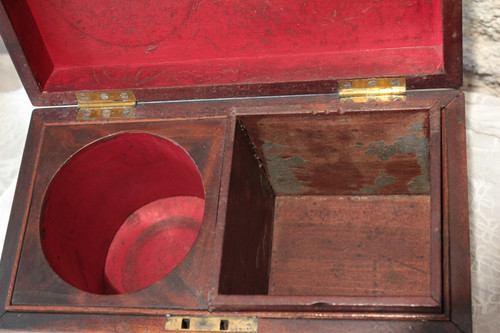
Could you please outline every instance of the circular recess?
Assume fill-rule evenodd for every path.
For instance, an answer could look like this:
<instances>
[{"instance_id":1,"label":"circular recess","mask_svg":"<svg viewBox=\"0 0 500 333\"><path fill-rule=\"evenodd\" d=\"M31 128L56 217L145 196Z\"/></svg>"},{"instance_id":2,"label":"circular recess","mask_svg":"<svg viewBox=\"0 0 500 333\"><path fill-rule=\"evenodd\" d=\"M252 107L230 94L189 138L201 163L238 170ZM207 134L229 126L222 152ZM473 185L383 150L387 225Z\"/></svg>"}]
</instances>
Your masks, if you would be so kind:
<instances>
[{"instance_id":1,"label":"circular recess","mask_svg":"<svg viewBox=\"0 0 500 333\"><path fill-rule=\"evenodd\" d=\"M157 200L140 208L129 217L116 233L110 245L105 264L105 275L108 287L118 293L133 292L144 288L163 278L181 262L193 244L198 234L203 218L204 200L196 197L179 196Z\"/></svg>"},{"instance_id":2,"label":"circular recess","mask_svg":"<svg viewBox=\"0 0 500 333\"><path fill-rule=\"evenodd\" d=\"M53 178L45 195L40 225L40 234L43 251L51 267L64 280L76 288L96 294L116 294L133 292L144 288L160 280L172 271L186 256L198 236L203 219L204 207L204 190L200 173L190 156L178 145L167 139L145 133L122 133L96 142L80 150L65 163Z\"/></svg>"}]
</instances>

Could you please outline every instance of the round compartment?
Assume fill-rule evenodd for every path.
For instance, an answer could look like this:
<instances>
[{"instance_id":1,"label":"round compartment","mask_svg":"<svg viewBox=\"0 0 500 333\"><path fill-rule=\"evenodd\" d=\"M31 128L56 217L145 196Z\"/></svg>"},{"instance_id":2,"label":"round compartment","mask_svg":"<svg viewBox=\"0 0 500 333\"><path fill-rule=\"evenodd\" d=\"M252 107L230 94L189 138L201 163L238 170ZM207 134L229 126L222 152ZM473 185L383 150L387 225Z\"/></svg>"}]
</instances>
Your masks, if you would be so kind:
<instances>
[{"instance_id":1,"label":"round compartment","mask_svg":"<svg viewBox=\"0 0 500 333\"><path fill-rule=\"evenodd\" d=\"M63 279L74 287L96 294L116 294L133 292L144 288L160 280L173 270L186 256L199 233L203 219L204 205L204 190L200 173L191 158L181 147L166 139L145 133L122 133L96 142L79 151L65 163L52 180L45 195L40 227L41 242L44 253L53 270Z\"/></svg>"}]
</instances>

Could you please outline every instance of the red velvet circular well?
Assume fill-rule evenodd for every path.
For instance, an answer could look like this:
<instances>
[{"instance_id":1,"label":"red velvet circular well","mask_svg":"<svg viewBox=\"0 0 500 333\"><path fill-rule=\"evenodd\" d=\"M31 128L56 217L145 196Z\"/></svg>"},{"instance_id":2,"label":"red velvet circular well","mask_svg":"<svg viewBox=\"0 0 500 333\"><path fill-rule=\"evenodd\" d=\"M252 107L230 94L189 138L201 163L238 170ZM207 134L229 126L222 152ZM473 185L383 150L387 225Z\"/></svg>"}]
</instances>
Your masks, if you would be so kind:
<instances>
[{"instance_id":1,"label":"red velvet circular well","mask_svg":"<svg viewBox=\"0 0 500 333\"><path fill-rule=\"evenodd\" d=\"M204 189L199 171L190 157L181 147L166 139L146 133L122 133L96 142L80 150L63 165L51 182L45 196L40 225L40 234L43 251L53 270L64 280L75 287L88 292L100 294L111 294L129 292L144 288L165 276L184 258L198 234L203 215ZM146 278L125 288L116 288L105 275L108 253L114 239L125 232L119 230L135 215L142 216L141 222L146 224L144 235L139 235L145 248L154 249L148 259L135 262L134 270L156 270L148 273ZM179 241L183 234L177 230L190 230L186 234L186 240L180 242L182 250L160 245L156 235L149 234L154 230L163 237L173 231ZM116 284L117 276L125 280L137 273L126 273L129 267L123 267L110 279ZM167 262L168 269L158 267L166 262L158 259L165 255L166 250L175 258ZM130 258L122 262L127 265L134 260ZM184 200L183 207L172 207L181 204L179 200ZM153 219L148 221L145 217L149 214ZM160 210L159 214L154 219L154 212ZM159 264L153 265L147 261L155 261ZM171 209L161 208L162 203ZM175 247L178 243L172 242L170 246ZM193 211L187 214L190 205ZM148 237L152 245L146 244ZM124 253L131 251L123 248Z\"/></svg>"},{"instance_id":2,"label":"red velvet circular well","mask_svg":"<svg viewBox=\"0 0 500 333\"><path fill-rule=\"evenodd\" d=\"M132 214L119 229L110 245L105 264L105 271L106 283L113 292L120 293L133 292L144 288L161 279L169 273L183 260L193 244L199 232L203 218L204 206L204 200L196 197L187 197L183 196L160 199L142 207Z\"/></svg>"}]
</instances>

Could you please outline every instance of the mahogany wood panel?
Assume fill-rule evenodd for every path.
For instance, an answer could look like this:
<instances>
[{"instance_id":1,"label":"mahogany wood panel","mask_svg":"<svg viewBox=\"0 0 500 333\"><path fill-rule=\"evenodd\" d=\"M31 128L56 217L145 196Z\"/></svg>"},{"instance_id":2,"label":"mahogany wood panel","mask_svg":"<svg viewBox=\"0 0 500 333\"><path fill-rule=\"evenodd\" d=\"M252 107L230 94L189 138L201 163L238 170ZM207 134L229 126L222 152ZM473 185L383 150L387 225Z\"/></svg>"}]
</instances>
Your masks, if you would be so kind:
<instances>
[{"instance_id":1,"label":"mahogany wood panel","mask_svg":"<svg viewBox=\"0 0 500 333\"><path fill-rule=\"evenodd\" d=\"M229 186L221 268L219 284L219 294L267 294L270 268L271 246L273 227L273 215L275 195L268 180L257 159L242 126L238 123L235 131L231 175Z\"/></svg>"},{"instance_id":2,"label":"mahogany wood panel","mask_svg":"<svg viewBox=\"0 0 500 333\"><path fill-rule=\"evenodd\" d=\"M26 85L29 78L22 74L26 73L17 61L21 56L25 56L31 69L33 77L37 84L39 90L42 82L46 82L54 70L54 65L49 53L43 37L32 14L28 1L1 1L5 8L0 9L0 13L5 14L0 21L3 28L1 32L2 36L5 34L4 41L10 52L14 53L13 60L21 74L21 79ZM7 26L10 18L12 27ZM13 26L16 31L12 31ZM26 87L28 92L31 91Z\"/></svg>"},{"instance_id":3,"label":"mahogany wood panel","mask_svg":"<svg viewBox=\"0 0 500 333\"><path fill-rule=\"evenodd\" d=\"M242 117L241 120L264 166L276 195L329 195L410 194L425 194L430 192L429 159L429 124L428 111L424 110L397 112L362 112L339 115L335 113L313 117L301 115Z\"/></svg>"},{"instance_id":4,"label":"mahogany wood panel","mask_svg":"<svg viewBox=\"0 0 500 333\"><path fill-rule=\"evenodd\" d=\"M10 330L31 330L65 332L164 332L165 316L149 316L145 317L131 316L120 316L92 315L93 320L89 320L89 316L82 314L50 314L30 313L12 314L8 313L1 319L7 323ZM279 319L264 319L259 319L259 333L278 333L301 332L319 333L342 332L359 332L364 333L381 332L398 333L402 332L441 333L463 333L453 323L440 321L432 322L409 320L396 320L389 322L377 320L333 320L311 319L307 320ZM54 326L56 322L60 324L60 328L55 331Z\"/></svg>"},{"instance_id":5,"label":"mahogany wood panel","mask_svg":"<svg viewBox=\"0 0 500 333\"><path fill-rule=\"evenodd\" d=\"M440 166L441 162L439 140L441 136L439 128L441 120L439 112L440 106L444 108L455 98L457 94L444 94L432 103L430 94L427 106L409 108L410 103L417 102L419 94L409 94L408 101L391 105L390 111L398 113L397 107L401 107L409 113L419 109L425 113L429 112L429 121L425 136L430 136L430 148L431 152L430 165L433 181L431 185L432 198L431 199L432 213L427 217L428 231L427 238L432 239L431 250L430 277L429 296L424 303L431 307L440 303L441 297L439 284L441 280L440 247L441 241L440 214ZM360 311L347 306L348 300L337 297L330 298L326 297L296 296L291 297L269 296L220 295L214 299L213 304L219 309L240 309L255 310L261 308L284 311L294 308L303 312L309 305L311 311L321 311L318 304L331 305L333 309L343 309L340 311ZM365 111L372 114L375 110L382 111L388 104L381 103L357 104L319 104L315 105L316 111L310 110L304 105L257 105L253 107L247 104L234 109L241 114L240 119L243 124L250 119L249 124L254 119L286 119L285 115L292 113L297 115L303 112L307 113L313 123L315 118L319 123L328 116L333 117L337 115L356 115L356 112ZM368 303L380 310L380 306L363 299L364 308L369 308ZM377 297L387 306L390 302L398 303L394 300L385 299L381 296ZM280 132L275 137L286 137L285 132L276 127L275 132ZM248 131L250 139L258 137L257 131ZM293 127L289 122L281 121L284 127ZM416 304L424 300L412 299L409 303ZM446 235L442 235L444 243L448 242ZM328 315L335 317L334 312ZM251 116L256 113L260 116ZM423 311L422 307L417 311ZM268 130L269 134L274 131Z\"/></svg>"},{"instance_id":6,"label":"mahogany wood panel","mask_svg":"<svg viewBox=\"0 0 500 333\"><path fill-rule=\"evenodd\" d=\"M146 281L163 279L161 269L171 270L174 263L181 261L193 244L203 220L204 200L204 189L198 169L188 154L179 146L167 139L146 133L131 133L121 133L90 144L73 155L58 171L45 194L40 223L40 235L45 256L53 269L63 279L79 289L95 293L122 293L125 285L137 290L149 285Z\"/></svg>"},{"instance_id":7,"label":"mahogany wood panel","mask_svg":"<svg viewBox=\"0 0 500 333\"><path fill-rule=\"evenodd\" d=\"M270 277L270 294L288 296L298 295L371 296L430 296L430 260L431 256L430 239L430 197L423 196L320 196L306 196L300 197L278 196L276 200L272 261Z\"/></svg>"},{"instance_id":8,"label":"mahogany wood panel","mask_svg":"<svg viewBox=\"0 0 500 333\"><path fill-rule=\"evenodd\" d=\"M206 259L210 253L215 215L218 200L222 145L225 128L225 119L216 119L140 122L115 122L100 124L91 124L81 123L73 125L66 125L46 123L42 131L43 137L40 148L43 153L39 155L35 181L33 188L33 200L31 204L16 278L16 282L12 298L12 304L25 305L33 304L72 305L110 305L121 306L126 305L164 307L207 308L206 297L208 286L207 277L209 266ZM162 281L136 293L117 295L113 297L86 293L75 288L62 281L52 270L46 262L41 248L39 224L44 194L50 181L61 166L77 151L90 143L117 133L130 131L150 133L171 139L185 149L193 159L200 171L205 188L205 216L199 236L185 260ZM105 198L107 188L102 188L95 196ZM128 190L125 183L123 190Z\"/></svg>"},{"instance_id":9,"label":"mahogany wood panel","mask_svg":"<svg viewBox=\"0 0 500 333\"><path fill-rule=\"evenodd\" d=\"M382 321L372 320L355 321L343 320L332 321L316 320L288 321L282 319L280 320L263 320L259 322L259 333L275 333L298 332L325 333L335 332L344 333L352 332L367 333L375 332L394 333L407 332L430 333L464 333L452 323L448 322L434 322L402 321L394 321L390 323Z\"/></svg>"},{"instance_id":10,"label":"mahogany wood panel","mask_svg":"<svg viewBox=\"0 0 500 333\"><path fill-rule=\"evenodd\" d=\"M76 121L76 109L70 108L57 110L49 109L35 112L26 147L0 270L1 299L0 328L4 330L73 332L78 331L133 331L162 332L166 314L217 315L232 314L259 317L259 332L471 332L468 226L463 96L455 91L427 91L423 92L409 92L406 101L390 103L341 104L331 95L231 100L192 101L139 105L135 120L114 120ZM431 222L434 231L436 220L443 230L431 234L431 262L437 252L442 269L441 281L443 288L442 296L424 297L399 297L373 296L340 297L252 295L220 294L218 281L226 220L225 213L231 176L236 119L251 117L276 117L287 114L304 115L321 120L322 115L353 115L360 112L376 113L383 112L415 112L416 109L429 111L428 137L432 151L440 147L436 142L442 140L443 155L431 154ZM131 130L149 132L173 137L186 148L202 172L208 202L206 208L216 221L202 231L203 235L197 242L206 242L204 247L195 245L193 257L183 263L184 267L176 275L189 284L183 286L180 279L161 288L151 288L135 294L113 296L89 295L61 284L53 273L46 275L49 271L42 255L36 253L31 261L19 264L20 246L26 245L21 256L37 250L36 242L25 240L36 234L36 227L26 225L36 220L45 189L58 167L80 148L111 133ZM202 267L194 268L195 258L208 258ZM190 288L189 281L203 281L201 288ZM303 195L280 200L312 200ZM442 186L436 179L436 170L443 173ZM186 292L174 294L168 292L177 288ZM442 255L434 249L442 243ZM249 170L257 175L258 164ZM437 266L429 264L431 274ZM27 299L26 305L14 302ZM196 308L187 305L198 301ZM245 150L253 146L246 141ZM246 160L257 161L247 154ZM20 283L14 286L16 275ZM57 292L49 295L46 290ZM183 132L186 126L192 130Z\"/></svg>"},{"instance_id":11,"label":"mahogany wood panel","mask_svg":"<svg viewBox=\"0 0 500 333\"><path fill-rule=\"evenodd\" d=\"M449 276L445 287L450 289L449 308L451 319L459 328L465 332L472 331L471 302L470 247L469 242L468 195L466 152L465 115L465 107L464 94L460 93L458 97L450 103L443 113L444 120L443 125L445 133L444 140L444 158L445 164L444 177L446 184L444 197L446 204L443 214L444 219L443 223L447 228L448 238L452 240L444 250L447 252L444 257L446 261L449 260Z\"/></svg>"},{"instance_id":12,"label":"mahogany wood panel","mask_svg":"<svg viewBox=\"0 0 500 333\"><path fill-rule=\"evenodd\" d=\"M49 332L103 332L101 333L110 332L164 332L165 316L151 316L147 318L134 316L108 316L95 314L90 316L94 319L89 321L89 314L70 314L32 313L25 313L17 314L7 313L1 318L3 326L10 331L30 331L35 330ZM57 322L59 327L55 327Z\"/></svg>"},{"instance_id":13,"label":"mahogany wood panel","mask_svg":"<svg viewBox=\"0 0 500 333\"><path fill-rule=\"evenodd\" d=\"M43 135L43 123L39 117L33 115L28 132L17 184L10 218L6 234L0 269L0 301L0 307L1 313L5 313L5 308L9 305L12 292L13 282L13 272L17 271L18 263L18 256L22 246L22 239L25 230L25 226L24 222L27 218L31 201L34 180L36 173L38 154L40 145Z\"/></svg>"}]
</instances>

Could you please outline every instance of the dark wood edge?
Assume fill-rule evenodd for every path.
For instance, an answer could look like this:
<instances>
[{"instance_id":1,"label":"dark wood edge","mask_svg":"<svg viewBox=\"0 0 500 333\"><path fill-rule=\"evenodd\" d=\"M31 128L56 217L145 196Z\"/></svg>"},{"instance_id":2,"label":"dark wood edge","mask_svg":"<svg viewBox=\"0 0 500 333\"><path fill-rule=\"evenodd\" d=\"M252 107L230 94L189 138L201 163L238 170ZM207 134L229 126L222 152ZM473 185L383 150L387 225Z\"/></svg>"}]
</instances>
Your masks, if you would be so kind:
<instances>
[{"instance_id":1,"label":"dark wood edge","mask_svg":"<svg viewBox=\"0 0 500 333\"><path fill-rule=\"evenodd\" d=\"M216 295L212 301L212 308L223 311L256 311L264 309L268 311L294 312L303 315L313 312L318 313L322 313L324 317L330 317L334 318L338 317L340 312L350 312L352 315L357 314L377 311L378 313L391 312L413 313L415 315L422 313L440 313L441 309L441 303L436 301L433 297L366 297L318 296L279 296L257 295Z\"/></svg>"},{"instance_id":2,"label":"dark wood edge","mask_svg":"<svg viewBox=\"0 0 500 333\"><path fill-rule=\"evenodd\" d=\"M443 187L442 196L442 237L443 241L442 246L442 270L443 278L442 282L443 300L443 312L450 318L450 284L449 245L450 241L449 232L449 209L448 190L449 190L447 173L448 167L448 162L446 157L448 156L448 144L447 139L448 135L446 123L446 105L442 107L441 115L442 123L442 136L441 140L442 154L442 189Z\"/></svg>"},{"instance_id":3,"label":"dark wood edge","mask_svg":"<svg viewBox=\"0 0 500 333\"><path fill-rule=\"evenodd\" d=\"M333 321L327 321L319 319L313 320L288 321L281 319L265 319L259 321L259 333L270 333L299 332L328 332L345 333L349 332L364 333L378 332L391 333L409 332L442 333L455 333L462 332L449 322L432 322L404 320L387 322L387 321L368 320L358 321L341 320Z\"/></svg>"},{"instance_id":4,"label":"dark wood edge","mask_svg":"<svg viewBox=\"0 0 500 333\"><path fill-rule=\"evenodd\" d=\"M201 86L134 89L132 90L138 102L163 101L178 101L214 99L262 97L289 96L332 94L338 92L338 80L332 80L330 81L313 81L293 82L265 83L238 85ZM407 86L407 90L426 89L451 88L457 88L462 86L460 73L460 83L456 83L456 79L450 79L448 74L431 74L423 76L406 77ZM40 106L77 105L75 94L80 91L56 92L49 92L33 91L26 88L33 105Z\"/></svg>"},{"instance_id":5,"label":"dark wood edge","mask_svg":"<svg viewBox=\"0 0 500 333\"><path fill-rule=\"evenodd\" d=\"M232 164L232 160L236 125L236 117L232 114L227 121L224 146L223 158L221 171L221 180L219 194L219 204L217 209L216 226L216 231L213 250L214 255L212 262L212 269L210 273L210 286L208 296L208 301L209 309L212 310L212 301L217 296L219 288L219 280L222 260L223 242L225 226L229 187Z\"/></svg>"},{"instance_id":6,"label":"dark wood edge","mask_svg":"<svg viewBox=\"0 0 500 333\"><path fill-rule=\"evenodd\" d=\"M150 316L146 317L128 316L121 316L95 315L90 321L87 314L61 314L39 313L6 313L0 320L0 331L5 331L9 332L18 331L46 331L69 332L165 332L164 328L166 316Z\"/></svg>"},{"instance_id":7,"label":"dark wood edge","mask_svg":"<svg viewBox=\"0 0 500 333\"><path fill-rule=\"evenodd\" d=\"M80 332L163 332L166 319L166 315L159 315L143 317L135 316L116 316L99 314L93 315L91 321L86 314L25 313L8 313L0 318L1 331L35 331ZM461 332L454 324L446 321L439 321L429 322L416 319L395 317L390 322L371 319L357 321L348 319L338 320L326 320L321 318L299 319L259 318L258 333L303 332L381 332L387 333L392 332L399 332L454 333ZM208 316L215 315L210 313L204 313ZM225 314L232 316L233 314Z\"/></svg>"},{"instance_id":8,"label":"dark wood edge","mask_svg":"<svg viewBox=\"0 0 500 333\"><path fill-rule=\"evenodd\" d=\"M69 314L99 314L113 316L129 316L155 316L159 315L198 316L237 316L267 318L315 319L320 318L333 320L348 319L366 319L389 320L395 319L402 320L406 319L415 320L444 321L449 321L448 317L442 313L422 312L398 312L394 311L380 312L375 311L355 312L338 312L318 311L314 312L287 310L289 311L268 311L261 306L257 309L244 311L238 310L209 310L177 309L143 308L106 307L92 306L82 306L28 305L12 305L7 308L6 313L33 313L56 314L66 313Z\"/></svg>"},{"instance_id":9,"label":"dark wood edge","mask_svg":"<svg viewBox=\"0 0 500 333\"><path fill-rule=\"evenodd\" d=\"M457 96L456 90L424 90L407 92L407 100L402 103L388 103L384 102L376 103L339 103L338 95L334 94L276 96L253 98L214 99L206 100L187 100L167 101L159 103L142 103L136 106L136 116L130 120L145 121L163 119L217 117L218 116L225 117L233 113L240 115L251 114L291 114L295 113L316 115L317 114L368 111L427 109L435 104L446 105ZM43 120L48 123L59 122L63 124L103 123L104 119L90 120L76 120L77 109L74 105L62 108L49 108L43 114ZM124 121L122 119L111 119L106 122Z\"/></svg>"},{"instance_id":10,"label":"dark wood edge","mask_svg":"<svg viewBox=\"0 0 500 333\"><path fill-rule=\"evenodd\" d=\"M442 163L441 158L441 106L437 103L430 108L429 115L429 143L430 157L431 215L430 236L431 258L430 268L431 276L431 296L436 302L442 306L442 241L442 204L441 195L442 183L441 178L442 174L441 167Z\"/></svg>"},{"instance_id":11,"label":"dark wood edge","mask_svg":"<svg viewBox=\"0 0 500 333\"><path fill-rule=\"evenodd\" d=\"M467 166L466 161L465 108L464 94L460 93L445 109L446 151L448 163L446 167L447 187L447 218L449 234L449 247L448 251L449 261L449 270L450 314L451 321L464 332L472 332L471 296L470 253L469 237L468 204Z\"/></svg>"},{"instance_id":12,"label":"dark wood edge","mask_svg":"<svg viewBox=\"0 0 500 333\"><path fill-rule=\"evenodd\" d=\"M0 34L9 53L19 76L28 95L33 105L35 105L41 93L40 89L26 58L20 42L14 30L2 1L0 1Z\"/></svg>"},{"instance_id":13,"label":"dark wood edge","mask_svg":"<svg viewBox=\"0 0 500 333\"><path fill-rule=\"evenodd\" d=\"M460 88L463 84L463 71L462 28L462 0L443 0L442 3L444 16L443 23L444 58L445 72L447 74L450 84L449 88Z\"/></svg>"},{"instance_id":14,"label":"dark wood edge","mask_svg":"<svg viewBox=\"0 0 500 333\"><path fill-rule=\"evenodd\" d=\"M202 99L250 97L336 93L338 89L338 79L315 81L273 82L267 83L214 85L137 89L133 90L138 102L173 100ZM426 75L420 75L406 76L407 89L458 88L462 86L462 7L461 0L442 0L443 26L443 49L444 73L437 73ZM77 103L75 95L76 91L58 92L42 92L17 37L3 4L0 1L0 32L30 99L33 105L40 106L73 105Z\"/></svg>"},{"instance_id":15,"label":"dark wood edge","mask_svg":"<svg viewBox=\"0 0 500 333\"><path fill-rule=\"evenodd\" d=\"M30 206L33 184L35 178L37 161L39 157L40 147L42 140L44 124L40 118L39 113L33 113L25 146L22 162L20 169L12 208L7 230L0 266L0 300L0 312L3 313L10 304L11 296L17 270L18 261L21 250L21 238L23 237Z\"/></svg>"},{"instance_id":16,"label":"dark wood edge","mask_svg":"<svg viewBox=\"0 0 500 333\"><path fill-rule=\"evenodd\" d=\"M416 76L407 78L407 89L427 89L450 88L459 89L463 84L463 65L462 42L462 0L442 0L443 26L443 54L444 72L439 74Z\"/></svg>"}]
</instances>

